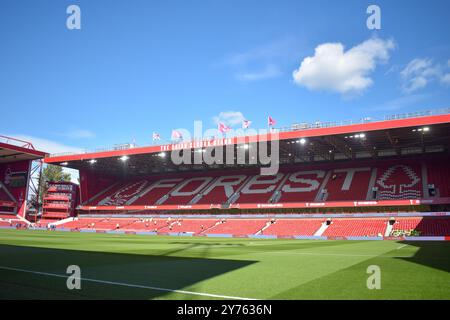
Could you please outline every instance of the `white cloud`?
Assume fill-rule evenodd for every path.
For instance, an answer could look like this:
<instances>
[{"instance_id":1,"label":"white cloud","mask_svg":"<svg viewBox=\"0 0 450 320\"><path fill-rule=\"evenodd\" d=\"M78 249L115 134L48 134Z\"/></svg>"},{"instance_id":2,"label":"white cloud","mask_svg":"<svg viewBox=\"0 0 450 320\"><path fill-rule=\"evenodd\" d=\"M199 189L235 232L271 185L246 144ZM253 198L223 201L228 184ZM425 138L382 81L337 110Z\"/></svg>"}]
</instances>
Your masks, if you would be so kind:
<instances>
[{"instance_id":1,"label":"white cloud","mask_svg":"<svg viewBox=\"0 0 450 320\"><path fill-rule=\"evenodd\" d=\"M226 65L235 66L246 66L255 62L265 62L276 61L281 62L290 61L295 58L294 53L298 51L300 46L298 39L291 37L287 37L251 49L230 55L222 62Z\"/></svg>"},{"instance_id":2,"label":"white cloud","mask_svg":"<svg viewBox=\"0 0 450 320\"><path fill-rule=\"evenodd\" d=\"M304 58L299 68L293 72L294 82L311 90L326 90L343 94L352 93L360 93L373 84L373 80L368 76L375 70L377 63L382 63L388 61L390 51L394 49L396 44L391 40L384 40L376 38L372 38L346 51L345 52L343 43L325 43L316 47L314 56Z\"/></svg>"},{"instance_id":3,"label":"white cloud","mask_svg":"<svg viewBox=\"0 0 450 320\"><path fill-rule=\"evenodd\" d=\"M420 58L416 58L409 62L407 66L400 72L402 83L402 91L408 94L424 88L428 85L433 81L437 81L443 85L450 85L450 73L445 71L445 67L450 67L450 61L447 61L447 65L436 64L432 60L428 58L424 59Z\"/></svg>"},{"instance_id":4,"label":"white cloud","mask_svg":"<svg viewBox=\"0 0 450 320\"><path fill-rule=\"evenodd\" d=\"M281 70L280 72L279 68L274 65L267 65L263 70L254 72L247 72L239 73L235 76L240 80L245 81L254 81L263 80L276 77L280 75L281 75Z\"/></svg>"},{"instance_id":5,"label":"white cloud","mask_svg":"<svg viewBox=\"0 0 450 320\"><path fill-rule=\"evenodd\" d=\"M74 129L62 135L73 139L81 139L94 138L95 136L96 135L92 132L88 130L82 129Z\"/></svg>"},{"instance_id":6,"label":"white cloud","mask_svg":"<svg viewBox=\"0 0 450 320\"><path fill-rule=\"evenodd\" d=\"M432 59L420 59L416 58L411 61L400 73L402 81L402 91L405 93L411 93L427 86L430 81L439 76L440 70L439 66L433 64Z\"/></svg>"},{"instance_id":7,"label":"white cloud","mask_svg":"<svg viewBox=\"0 0 450 320\"><path fill-rule=\"evenodd\" d=\"M227 111L223 112L220 112L218 116L213 117L213 120L216 125L220 122L224 123L228 126L233 127L231 126L241 125L243 120L245 120L245 118L242 112L236 111Z\"/></svg>"},{"instance_id":8,"label":"white cloud","mask_svg":"<svg viewBox=\"0 0 450 320\"><path fill-rule=\"evenodd\" d=\"M445 85L450 85L450 73L446 73L448 74L443 75L441 79L441 82Z\"/></svg>"},{"instance_id":9,"label":"white cloud","mask_svg":"<svg viewBox=\"0 0 450 320\"><path fill-rule=\"evenodd\" d=\"M28 135L18 134L8 134L7 136L30 142L32 143L35 149L52 154L55 153L80 153L85 151L81 148L69 146L53 141Z\"/></svg>"},{"instance_id":10,"label":"white cloud","mask_svg":"<svg viewBox=\"0 0 450 320\"><path fill-rule=\"evenodd\" d=\"M254 47L250 49L232 54L226 57L219 65L226 66L231 69L236 79L240 81L258 81L270 79L281 75L283 70L295 60L297 54L300 50L301 45L299 39L291 37L288 37L267 43L261 46Z\"/></svg>"},{"instance_id":11,"label":"white cloud","mask_svg":"<svg viewBox=\"0 0 450 320\"><path fill-rule=\"evenodd\" d=\"M413 106L426 100L430 98L431 94L414 94L410 95L407 95L396 98L393 99L379 105L373 106L367 109L370 111L394 111L402 109Z\"/></svg>"}]
</instances>

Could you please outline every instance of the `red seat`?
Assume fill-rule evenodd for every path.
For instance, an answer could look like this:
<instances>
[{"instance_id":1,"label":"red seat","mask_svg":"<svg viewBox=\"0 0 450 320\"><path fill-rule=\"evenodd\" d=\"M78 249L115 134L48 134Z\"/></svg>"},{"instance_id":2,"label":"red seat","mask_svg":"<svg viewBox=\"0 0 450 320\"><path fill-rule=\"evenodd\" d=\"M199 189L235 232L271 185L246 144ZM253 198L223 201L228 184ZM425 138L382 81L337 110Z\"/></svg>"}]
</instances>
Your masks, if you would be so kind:
<instances>
[{"instance_id":1,"label":"red seat","mask_svg":"<svg viewBox=\"0 0 450 320\"><path fill-rule=\"evenodd\" d=\"M266 229L261 233L265 235L290 236L312 236L321 226L324 220L322 219L278 219Z\"/></svg>"},{"instance_id":2,"label":"red seat","mask_svg":"<svg viewBox=\"0 0 450 320\"><path fill-rule=\"evenodd\" d=\"M324 232L322 236L334 237L339 236L358 236L362 237L367 236L383 236L386 230L387 224L387 219L374 219L370 218L358 219L342 219L333 219L332 222Z\"/></svg>"}]
</instances>

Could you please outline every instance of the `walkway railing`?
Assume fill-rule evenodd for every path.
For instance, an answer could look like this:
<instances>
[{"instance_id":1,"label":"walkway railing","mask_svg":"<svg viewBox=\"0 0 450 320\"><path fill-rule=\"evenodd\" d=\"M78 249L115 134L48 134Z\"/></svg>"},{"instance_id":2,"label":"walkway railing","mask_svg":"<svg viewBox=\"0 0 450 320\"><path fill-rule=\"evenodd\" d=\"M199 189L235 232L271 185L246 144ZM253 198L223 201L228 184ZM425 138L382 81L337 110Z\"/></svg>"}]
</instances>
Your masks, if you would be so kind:
<instances>
[{"instance_id":1,"label":"walkway railing","mask_svg":"<svg viewBox=\"0 0 450 320\"><path fill-rule=\"evenodd\" d=\"M0 135L0 142L3 143L13 145L24 148L28 149L35 150L33 144L27 141L26 141L11 137Z\"/></svg>"}]
</instances>

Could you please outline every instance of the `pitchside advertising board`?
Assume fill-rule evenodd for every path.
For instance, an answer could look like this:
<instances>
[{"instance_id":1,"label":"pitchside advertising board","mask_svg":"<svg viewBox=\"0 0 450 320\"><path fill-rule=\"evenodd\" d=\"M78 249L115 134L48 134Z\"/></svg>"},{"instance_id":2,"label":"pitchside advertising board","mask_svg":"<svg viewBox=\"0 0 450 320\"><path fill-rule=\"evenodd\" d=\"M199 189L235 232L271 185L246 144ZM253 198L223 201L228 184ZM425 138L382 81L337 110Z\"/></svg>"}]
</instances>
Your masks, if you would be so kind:
<instances>
[{"instance_id":1,"label":"pitchside advertising board","mask_svg":"<svg viewBox=\"0 0 450 320\"><path fill-rule=\"evenodd\" d=\"M17 203L19 208L21 206L26 197L26 193L29 173L30 161L27 160L4 164L0 164L0 181L14 198Z\"/></svg>"}]
</instances>

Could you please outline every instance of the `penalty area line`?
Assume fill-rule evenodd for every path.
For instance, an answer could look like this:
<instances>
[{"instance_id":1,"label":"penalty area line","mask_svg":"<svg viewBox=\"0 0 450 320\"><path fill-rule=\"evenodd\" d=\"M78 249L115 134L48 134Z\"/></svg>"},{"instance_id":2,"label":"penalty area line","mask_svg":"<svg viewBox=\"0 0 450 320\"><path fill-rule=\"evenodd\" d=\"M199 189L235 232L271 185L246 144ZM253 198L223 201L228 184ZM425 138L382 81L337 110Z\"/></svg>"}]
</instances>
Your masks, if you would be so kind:
<instances>
[{"instance_id":1,"label":"penalty area line","mask_svg":"<svg viewBox=\"0 0 450 320\"><path fill-rule=\"evenodd\" d=\"M119 286L151 290L165 292L175 293L200 296L216 298L222 299L239 300L257 300L257 299L232 296L214 294L198 292L189 291L173 289L164 288L142 285L125 283L112 281L103 280L87 278L80 278L81 281ZM10 267L0 266L0 270L4 270L11 271L20 272L38 275L54 277L61 278L68 278L69 275L64 275L52 273L30 270L23 269Z\"/></svg>"}]
</instances>

